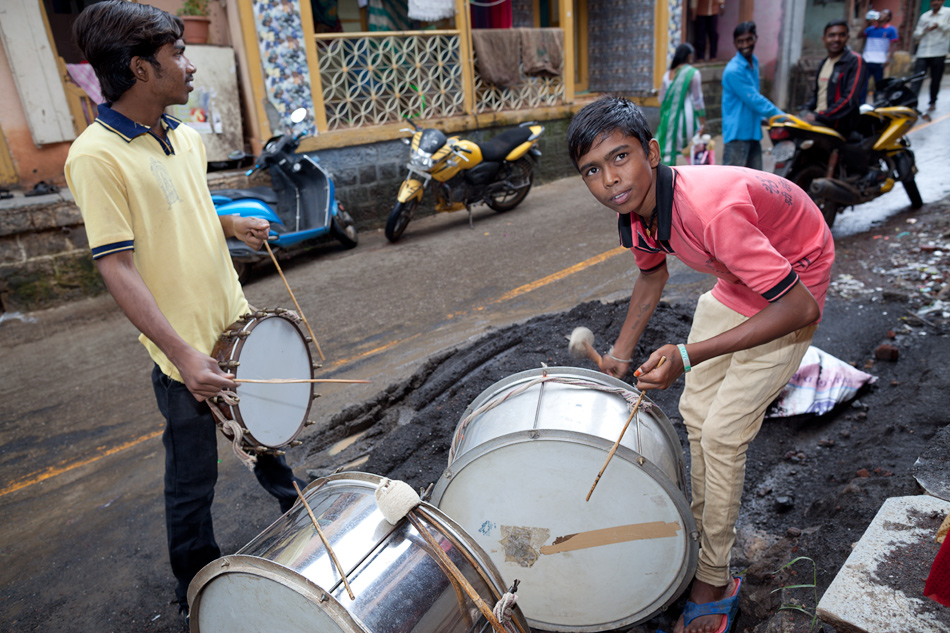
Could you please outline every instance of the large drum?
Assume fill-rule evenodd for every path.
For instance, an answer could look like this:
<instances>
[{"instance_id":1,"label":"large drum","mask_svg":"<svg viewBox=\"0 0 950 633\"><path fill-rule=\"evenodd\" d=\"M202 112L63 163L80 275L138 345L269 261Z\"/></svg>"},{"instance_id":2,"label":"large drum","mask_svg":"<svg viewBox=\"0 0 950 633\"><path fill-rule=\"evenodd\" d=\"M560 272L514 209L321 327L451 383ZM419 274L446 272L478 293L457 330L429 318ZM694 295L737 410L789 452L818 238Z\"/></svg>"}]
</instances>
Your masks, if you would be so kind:
<instances>
[{"instance_id":1,"label":"large drum","mask_svg":"<svg viewBox=\"0 0 950 633\"><path fill-rule=\"evenodd\" d=\"M448 575L422 535L405 519L395 526L386 521L376 505L375 491L382 478L365 473L344 473L313 481L303 493L343 569L356 600L350 598L335 565L319 537L303 504L299 503L236 554L220 558L204 567L190 584L188 595L192 633L259 633L267 631L286 633L492 633L492 628L462 590L455 578ZM458 525L433 506L423 503L412 512L491 609L506 591L504 584L485 553ZM530 633L523 616L515 605L512 622L518 633Z\"/></svg>"},{"instance_id":2,"label":"large drum","mask_svg":"<svg viewBox=\"0 0 950 633\"><path fill-rule=\"evenodd\" d=\"M678 439L667 417L646 398L588 502L584 500L629 416L629 404L640 394L628 385L604 374L583 369L562 367L525 371L491 385L469 406L455 432L448 467L434 488L432 502L469 532L489 555L505 580L522 579L519 604L532 627L553 631L604 631L643 622L670 605L686 588L694 573L698 554L698 536L685 495L685 465Z\"/></svg>"},{"instance_id":3,"label":"large drum","mask_svg":"<svg viewBox=\"0 0 950 633\"><path fill-rule=\"evenodd\" d=\"M245 316L229 327L220 337L211 354L225 371L232 372L237 379L265 380L307 380L313 378L313 364L307 338L288 315L286 310L263 310ZM313 382L267 383L243 383L238 389L239 402L229 406L216 396L211 402L228 418L237 421L245 430L241 443L252 451L271 450L288 445L304 429L313 399Z\"/></svg>"}]
</instances>

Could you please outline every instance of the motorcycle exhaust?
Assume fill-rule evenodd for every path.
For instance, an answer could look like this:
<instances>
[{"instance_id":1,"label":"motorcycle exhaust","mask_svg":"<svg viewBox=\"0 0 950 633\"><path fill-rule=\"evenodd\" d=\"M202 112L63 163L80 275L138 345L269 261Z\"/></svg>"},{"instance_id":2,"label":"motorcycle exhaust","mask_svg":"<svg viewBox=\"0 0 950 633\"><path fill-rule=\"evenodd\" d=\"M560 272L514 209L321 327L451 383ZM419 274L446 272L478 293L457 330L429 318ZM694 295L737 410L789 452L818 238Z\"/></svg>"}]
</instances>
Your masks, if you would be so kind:
<instances>
[{"instance_id":1,"label":"motorcycle exhaust","mask_svg":"<svg viewBox=\"0 0 950 633\"><path fill-rule=\"evenodd\" d=\"M865 197L861 195L859 191L850 185L834 179L824 178L817 178L812 181L809 190L809 194L814 198L823 198L835 202L844 206L851 206L866 201Z\"/></svg>"}]
</instances>

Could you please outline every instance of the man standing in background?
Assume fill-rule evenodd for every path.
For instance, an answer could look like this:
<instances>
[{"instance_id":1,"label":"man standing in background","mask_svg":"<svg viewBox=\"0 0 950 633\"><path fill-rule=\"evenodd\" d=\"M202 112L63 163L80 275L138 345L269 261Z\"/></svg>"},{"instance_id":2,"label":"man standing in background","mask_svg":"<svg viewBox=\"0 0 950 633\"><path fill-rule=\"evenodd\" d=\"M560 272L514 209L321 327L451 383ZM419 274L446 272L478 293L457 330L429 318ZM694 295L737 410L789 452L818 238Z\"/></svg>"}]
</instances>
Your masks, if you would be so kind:
<instances>
[{"instance_id":1,"label":"man standing in background","mask_svg":"<svg viewBox=\"0 0 950 633\"><path fill-rule=\"evenodd\" d=\"M931 11L921 15L913 34L914 41L919 43L916 56L914 71L915 75L925 71L929 71L930 77L930 100L928 109L922 117L930 121L930 115L935 109L945 63L945 58L950 47L950 9L943 7L944 0L930 0ZM915 94L919 95L922 79L917 79L911 86Z\"/></svg>"},{"instance_id":2,"label":"man standing in background","mask_svg":"<svg viewBox=\"0 0 950 633\"><path fill-rule=\"evenodd\" d=\"M862 32L862 37L866 38L862 56L866 63L868 70L868 78L873 77L875 82L875 92L884 76L884 70L890 61L892 44L899 38L896 29L885 22L883 18L884 12L869 11L866 16L869 26ZM865 80L859 100L859 104L864 104L867 98L868 88L868 82Z\"/></svg>"},{"instance_id":3,"label":"man standing in background","mask_svg":"<svg viewBox=\"0 0 950 633\"><path fill-rule=\"evenodd\" d=\"M701 61L706 59L706 41L709 40L709 52L708 59L713 60L717 58L718 46L718 16L723 12L725 5L725 0L689 0L689 11L693 18L694 30L695 61Z\"/></svg>"},{"instance_id":4,"label":"man standing in background","mask_svg":"<svg viewBox=\"0 0 950 633\"><path fill-rule=\"evenodd\" d=\"M722 131L724 143L723 164L748 167L762 171L761 141L762 137L761 119L784 113L760 92L760 80L758 60L753 53L757 38L755 23L750 21L739 24L734 31L734 42L737 52L727 65L722 74Z\"/></svg>"}]
</instances>

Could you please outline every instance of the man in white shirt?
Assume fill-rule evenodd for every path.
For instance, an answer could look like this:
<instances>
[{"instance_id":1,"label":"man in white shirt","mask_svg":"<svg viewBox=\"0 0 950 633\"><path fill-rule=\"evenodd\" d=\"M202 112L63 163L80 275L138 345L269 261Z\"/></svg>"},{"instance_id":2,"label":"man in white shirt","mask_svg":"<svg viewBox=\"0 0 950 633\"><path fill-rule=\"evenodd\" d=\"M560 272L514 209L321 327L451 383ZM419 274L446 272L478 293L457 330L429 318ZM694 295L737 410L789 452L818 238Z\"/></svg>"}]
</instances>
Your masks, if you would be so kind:
<instances>
[{"instance_id":1,"label":"man in white shirt","mask_svg":"<svg viewBox=\"0 0 950 633\"><path fill-rule=\"evenodd\" d=\"M924 115L925 119L930 120L930 115L935 109L947 53L950 48L950 9L943 7L944 0L930 0L931 11L921 15L913 34L914 41L919 42L914 70L914 75L929 70L931 82L929 107ZM922 79L918 79L911 85L914 92L919 95Z\"/></svg>"}]
</instances>

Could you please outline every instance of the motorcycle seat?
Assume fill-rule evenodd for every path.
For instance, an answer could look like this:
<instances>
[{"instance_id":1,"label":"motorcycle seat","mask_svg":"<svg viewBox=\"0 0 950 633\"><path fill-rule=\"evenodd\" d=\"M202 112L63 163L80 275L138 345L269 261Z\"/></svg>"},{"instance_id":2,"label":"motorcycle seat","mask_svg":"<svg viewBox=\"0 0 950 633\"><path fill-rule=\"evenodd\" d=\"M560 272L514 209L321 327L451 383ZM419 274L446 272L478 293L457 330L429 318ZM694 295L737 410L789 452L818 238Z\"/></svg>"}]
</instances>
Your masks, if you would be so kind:
<instances>
[{"instance_id":1,"label":"motorcycle seat","mask_svg":"<svg viewBox=\"0 0 950 633\"><path fill-rule=\"evenodd\" d=\"M268 187L262 186L242 189L225 189L215 190L211 192L212 194L227 197L232 200L253 199L258 199L268 204L275 205L279 202L275 191Z\"/></svg>"},{"instance_id":2,"label":"motorcycle seat","mask_svg":"<svg viewBox=\"0 0 950 633\"><path fill-rule=\"evenodd\" d=\"M484 143L477 143L481 151L484 160L492 162L501 162L514 149L529 139L532 134L530 127L524 126L505 131L499 135Z\"/></svg>"}]
</instances>

